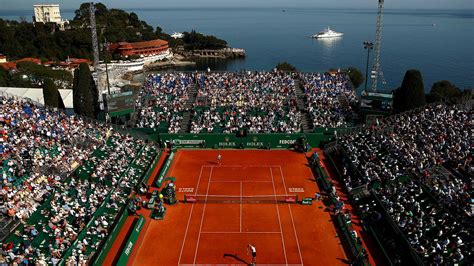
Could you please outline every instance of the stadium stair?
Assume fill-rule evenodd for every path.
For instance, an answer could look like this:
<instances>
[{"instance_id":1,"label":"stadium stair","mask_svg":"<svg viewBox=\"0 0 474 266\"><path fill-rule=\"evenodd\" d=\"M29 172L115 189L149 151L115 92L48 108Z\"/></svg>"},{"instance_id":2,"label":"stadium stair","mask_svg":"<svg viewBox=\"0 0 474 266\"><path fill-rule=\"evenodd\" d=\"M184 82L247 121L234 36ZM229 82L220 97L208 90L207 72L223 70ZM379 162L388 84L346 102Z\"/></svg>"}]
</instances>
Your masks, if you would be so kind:
<instances>
[{"instance_id":1,"label":"stadium stair","mask_svg":"<svg viewBox=\"0 0 474 266\"><path fill-rule=\"evenodd\" d=\"M20 220L9 218L11 217L1 216L0 217L0 242L4 243L3 242L8 236L10 234L15 231L15 230L20 224Z\"/></svg>"},{"instance_id":2,"label":"stadium stair","mask_svg":"<svg viewBox=\"0 0 474 266\"><path fill-rule=\"evenodd\" d=\"M301 85L301 80L297 79L295 79L295 90L296 94L297 106L298 109L303 115L302 125L304 133L308 133L313 132L314 128L313 128L311 116L305 107L305 103L304 96L305 96L302 84Z\"/></svg>"},{"instance_id":3,"label":"stadium stair","mask_svg":"<svg viewBox=\"0 0 474 266\"><path fill-rule=\"evenodd\" d=\"M181 123L181 128L179 132L180 133L185 133L190 132L191 126L191 111L195 102L197 94L197 84L195 83L189 91L188 94L189 97L187 102L185 106L185 110L186 110L183 114L183 119Z\"/></svg>"}]
</instances>

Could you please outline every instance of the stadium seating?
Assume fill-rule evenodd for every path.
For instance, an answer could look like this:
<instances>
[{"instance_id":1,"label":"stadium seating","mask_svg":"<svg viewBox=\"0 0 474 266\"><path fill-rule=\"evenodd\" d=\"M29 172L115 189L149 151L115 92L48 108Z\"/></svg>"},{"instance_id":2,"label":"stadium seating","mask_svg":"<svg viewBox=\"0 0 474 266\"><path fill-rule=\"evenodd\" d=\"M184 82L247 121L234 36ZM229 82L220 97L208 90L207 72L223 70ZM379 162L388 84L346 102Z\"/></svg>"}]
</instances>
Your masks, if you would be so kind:
<instances>
[{"instance_id":1,"label":"stadium seating","mask_svg":"<svg viewBox=\"0 0 474 266\"><path fill-rule=\"evenodd\" d=\"M322 127L347 127L352 125L350 119L352 111L351 105L357 103L357 97L349 79L343 73L302 73L299 78L302 80L305 93L305 97L308 110L313 120L313 125L315 128Z\"/></svg>"},{"instance_id":2,"label":"stadium seating","mask_svg":"<svg viewBox=\"0 0 474 266\"><path fill-rule=\"evenodd\" d=\"M140 93L136 106L140 111L138 116L137 127L144 128L157 128L158 132L167 133L176 133L179 131L183 117L183 113L185 110L185 104L188 98L188 92L194 84L193 79L191 74L171 74L156 75L152 74L146 80L143 88Z\"/></svg>"},{"instance_id":3,"label":"stadium seating","mask_svg":"<svg viewBox=\"0 0 474 266\"><path fill-rule=\"evenodd\" d=\"M294 80L290 75L277 72L243 72L235 73L229 72L227 73L209 73L198 75L199 88L194 110L194 117L191 128L191 133L234 133L245 127L249 133L290 133L301 132L301 114L296 108Z\"/></svg>"},{"instance_id":4,"label":"stadium seating","mask_svg":"<svg viewBox=\"0 0 474 266\"><path fill-rule=\"evenodd\" d=\"M373 191L376 199L380 204L381 210L372 204L361 203L360 207L367 217L384 213L388 215L396 230L401 231L412 252L427 264L460 263L470 261L474 258L472 248L474 241L472 230L472 158L470 152L472 148L469 138L469 112L454 106L448 106L437 104L391 117L368 128L362 128L359 132L341 137L339 141L343 167L341 174L346 187L349 192L362 186ZM454 172L444 167L454 167ZM459 173L468 173L467 177Z\"/></svg>"},{"instance_id":5,"label":"stadium seating","mask_svg":"<svg viewBox=\"0 0 474 266\"><path fill-rule=\"evenodd\" d=\"M98 247L105 239L111 230L110 226L126 203L128 196L141 180L157 153L157 149L141 140L120 133L110 129L104 124L88 121L80 117L70 117L62 113L48 110L23 99L17 99L1 96L0 100L5 111L1 115L0 119L2 134L2 168L1 191L2 201L0 218L3 224L10 225L14 220L19 222L15 228L10 228L14 233L9 232L0 251L0 263L54 264L67 261L85 265L95 253Z\"/></svg>"},{"instance_id":6,"label":"stadium seating","mask_svg":"<svg viewBox=\"0 0 474 266\"><path fill-rule=\"evenodd\" d=\"M270 72L248 72L233 72L181 73L151 74L146 79L144 89L139 96L137 107L139 111L139 117L136 126L142 128L154 128L163 133L177 133L188 126L182 124L185 110L191 113L190 133L236 133L245 128L249 133L300 133L303 129L303 111L309 112L314 128L331 128L352 126L352 107L357 101L355 92L349 79L344 73L322 74L317 73L293 75L276 71ZM189 94L193 86L197 86L197 93L195 98ZM304 93L297 90L301 83ZM187 100L193 103L187 106Z\"/></svg>"}]
</instances>

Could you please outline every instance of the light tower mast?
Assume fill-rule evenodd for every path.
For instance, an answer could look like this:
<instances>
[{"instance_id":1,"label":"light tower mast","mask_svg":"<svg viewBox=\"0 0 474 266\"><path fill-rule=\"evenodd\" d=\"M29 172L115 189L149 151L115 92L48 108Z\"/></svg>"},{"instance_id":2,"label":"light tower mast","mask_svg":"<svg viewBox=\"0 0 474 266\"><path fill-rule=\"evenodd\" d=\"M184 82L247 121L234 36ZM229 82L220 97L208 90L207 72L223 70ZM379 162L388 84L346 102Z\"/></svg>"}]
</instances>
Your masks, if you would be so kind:
<instances>
[{"instance_id":1,"label":"light tower mast","mask_svg":"<svg viewBox=\"0 0 474 266\"><path fill-rule=\"evenodd\" d=\"M382 20L383 14L384 0L378 0L378 9L376 27L375 45L374 52L374 61L373 68L371 74L371 88L373 92L377 91L378 75L382 75L380 63L381 44L382 40Z\"/></svg>"},{"instance_id":2,"label":"light tower mast","mask_svg":"<svg viewBox=\"0 0 474 266\"><path fill-rule=\"evenodd\" d=\"M92 44L93 48L94 66L96 74L98 72L99 58L99 51L97 33L96 25L95 12L95 7L93 2L91 2L90 5L90 22L91 26Z\"/></svg>"}]
</instances>

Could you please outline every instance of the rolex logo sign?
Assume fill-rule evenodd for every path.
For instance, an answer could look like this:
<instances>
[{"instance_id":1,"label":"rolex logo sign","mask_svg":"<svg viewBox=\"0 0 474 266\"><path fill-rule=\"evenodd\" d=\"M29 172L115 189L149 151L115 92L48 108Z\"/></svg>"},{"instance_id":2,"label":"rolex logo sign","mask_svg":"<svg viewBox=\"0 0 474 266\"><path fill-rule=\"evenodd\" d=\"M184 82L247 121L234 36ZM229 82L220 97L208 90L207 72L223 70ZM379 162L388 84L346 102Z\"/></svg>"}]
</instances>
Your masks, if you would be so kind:
<instances>
[{"instance_id":1,"label":"rolex logo sign","mask_svg":"<svg viewBox=\"0 0 474 266\"><path fill-rule=\"evenodd\" d=\"M255 136L252 138L253 142L257 142L258 138Z\"/></svg>"},{"instance_id":2,"label":"rolex logo sign","mask_svg":"<svg viewBox=\"0 0 474 266\"><path fill-rule=\"evenodd\" d=\"M225 142L229 142L230 138L229 140L229 137L226 137L224 138Z\"/></svg>"}]
</instances>

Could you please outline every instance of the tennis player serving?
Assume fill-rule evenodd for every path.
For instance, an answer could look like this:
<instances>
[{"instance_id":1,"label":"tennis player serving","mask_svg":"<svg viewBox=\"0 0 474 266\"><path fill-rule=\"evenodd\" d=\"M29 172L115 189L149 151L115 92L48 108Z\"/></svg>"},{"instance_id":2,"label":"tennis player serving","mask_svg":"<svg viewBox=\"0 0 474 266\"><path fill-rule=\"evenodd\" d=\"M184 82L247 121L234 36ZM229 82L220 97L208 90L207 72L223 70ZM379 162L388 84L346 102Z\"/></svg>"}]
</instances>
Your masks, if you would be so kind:
<instances>
[{"instance_id":1,"label":"tennis player serving","mask_svg":"<svg viewBox=\"0 0 474 266\"><path fill-rule=\"evenodd\" d=\"M251 265L256 265L256 249L253 245L249 244L248 245L248 250L247 248L248 253L251 252L252 254L252 258Z\"/></svg>"}]
</instances>

